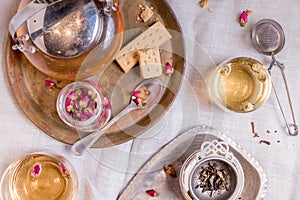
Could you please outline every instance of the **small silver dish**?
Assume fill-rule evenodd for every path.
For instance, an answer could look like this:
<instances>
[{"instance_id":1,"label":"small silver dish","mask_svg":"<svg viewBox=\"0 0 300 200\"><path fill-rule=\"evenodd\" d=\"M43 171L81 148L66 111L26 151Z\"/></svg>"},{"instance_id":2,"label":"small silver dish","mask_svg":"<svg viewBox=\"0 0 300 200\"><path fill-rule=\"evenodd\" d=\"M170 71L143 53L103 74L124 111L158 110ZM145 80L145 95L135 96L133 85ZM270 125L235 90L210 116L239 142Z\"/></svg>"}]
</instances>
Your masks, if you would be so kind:
<instances>
[{"instance_id":1,"label":"small silver dish","mask_svg":"<svg viewBox=\"0 0 300 200\"><path fill-rule=\"evenodd\" d=\"M188 157L184 163L181 169L179 179L180 188L183 195L185 199L192 200L222 200L227 199L229 200L238 199L240 196L244 186L244 173L241 165L239 162L229 150L229 145L223 141L214 140L212 141L205 142L201 145L201 149L195 152ZM225 173L224 182L226 187L221 189L211 190L203 190L205 183L200 179L200 175L204 168L208 168L210 165L214 165L217 170Z\"/></svg>"}]
</instances>

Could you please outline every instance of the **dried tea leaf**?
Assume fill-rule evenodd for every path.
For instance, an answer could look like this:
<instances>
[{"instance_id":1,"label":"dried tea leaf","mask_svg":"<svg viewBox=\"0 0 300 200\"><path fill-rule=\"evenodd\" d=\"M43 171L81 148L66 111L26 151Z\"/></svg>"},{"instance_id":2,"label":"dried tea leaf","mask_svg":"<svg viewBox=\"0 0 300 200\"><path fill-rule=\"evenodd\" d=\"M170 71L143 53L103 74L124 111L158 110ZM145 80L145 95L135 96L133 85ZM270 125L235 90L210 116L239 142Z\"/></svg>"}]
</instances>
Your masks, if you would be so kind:
<instances>
[{"instance_id":1,"label":"dried tea leaf","mask_svg":"<svg viewBox=\"0 0 300 200\"><path fill-rule=\"evenodd\" d=\"M268 145L272 144L268 141L264 140L260 140L260 142L258 143L262 144L263 143Z\"/></svg>"}]
</instances>

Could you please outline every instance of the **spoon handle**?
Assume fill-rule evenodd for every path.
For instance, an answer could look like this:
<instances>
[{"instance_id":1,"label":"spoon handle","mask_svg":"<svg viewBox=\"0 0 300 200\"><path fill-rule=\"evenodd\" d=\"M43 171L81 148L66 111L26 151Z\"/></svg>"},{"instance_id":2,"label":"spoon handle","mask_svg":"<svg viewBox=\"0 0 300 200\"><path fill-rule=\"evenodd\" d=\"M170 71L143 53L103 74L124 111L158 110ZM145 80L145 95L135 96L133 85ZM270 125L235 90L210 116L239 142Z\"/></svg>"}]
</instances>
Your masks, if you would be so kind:
<instances>
[{"instance_id":1,"label":"spoon handle","mask_svg":"<svg viewBox=\"0 0 300 200\"><path fill-rule=\"evenodd\" d=\"M87 149L93 146L101 136L105 134L106 130L112 126L114 124L121 118L126 114L131 111L137 109L137 107L131 101L131 104L130 104L117 115L113 118L104 126L100 129L99 129L80 139L72 145L71 150L75 155L82 155L83 152Z\"/></svg>"}]
</instances>

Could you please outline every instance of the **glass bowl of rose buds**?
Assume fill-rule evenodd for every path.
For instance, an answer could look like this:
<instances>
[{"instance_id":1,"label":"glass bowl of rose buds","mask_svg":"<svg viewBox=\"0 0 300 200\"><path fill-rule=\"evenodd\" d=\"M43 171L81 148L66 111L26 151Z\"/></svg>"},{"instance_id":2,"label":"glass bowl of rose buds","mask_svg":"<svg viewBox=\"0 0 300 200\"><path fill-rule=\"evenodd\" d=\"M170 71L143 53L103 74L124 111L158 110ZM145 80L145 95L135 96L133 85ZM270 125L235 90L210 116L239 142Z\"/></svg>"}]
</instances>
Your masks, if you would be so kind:
<instances>
[{"instance_id":1,"label":"glass bowl of rose buds","mask_svg":"<svg viewBox=\"0 0 300 200\"><path fill-rule=\"evenodd\" d=\"M88 81L78 81L70 84L64 87L59 94L57 100L56 105L58 114L64 123L77 130L87 132L91 132L102 127L107 123L111 116L111 105L109 99L102 93L104 93L100 84Z\"/></svg>"}]
</instances>

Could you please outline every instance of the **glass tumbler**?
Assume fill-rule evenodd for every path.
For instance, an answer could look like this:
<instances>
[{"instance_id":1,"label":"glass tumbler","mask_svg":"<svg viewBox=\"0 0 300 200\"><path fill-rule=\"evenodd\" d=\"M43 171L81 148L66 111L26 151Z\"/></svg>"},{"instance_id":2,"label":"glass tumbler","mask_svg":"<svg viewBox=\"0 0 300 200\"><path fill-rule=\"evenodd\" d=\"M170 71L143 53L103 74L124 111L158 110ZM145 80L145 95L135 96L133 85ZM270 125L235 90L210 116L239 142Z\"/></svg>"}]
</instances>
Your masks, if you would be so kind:
<instances>
[{"instance_id":1,"label":"glass tumbler","mask_svg":"<svg viewBox=\"0 0 300 200\"><path fill-rule=\"evenodd\" d=\"M211 79L210 87L213 99L217 105L225 110L241 113L245 113L254 111L260 107L266 102L269 97L272 88L272 84L270 75L268 71L265 66L256 60L251 58L245 57L239 57L227 60L218 65Z\"/></svg>"},{"instance_id":2,"label":"glass tumbler","mask_svg":"<svg viewBox=\"0 0 300 200\"><path fill-rule=\"evenodd\" d=\"M77 176L72 166L64 157L48 152L36 152L23 157L15 161L11 164L9 166L2 177L0 185L0 199L5 200L47 200L74 200L78 189Z\"/></svg>"}]
</instances>

